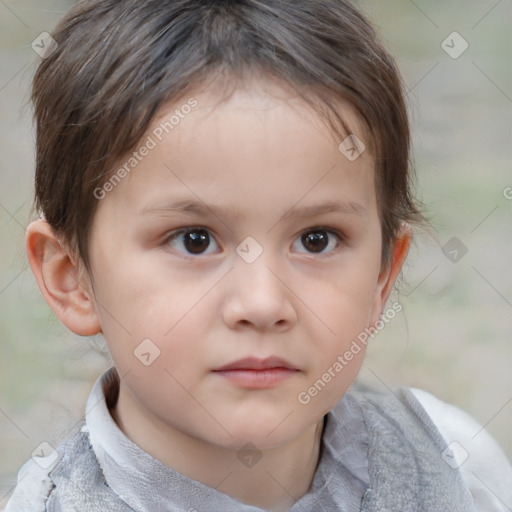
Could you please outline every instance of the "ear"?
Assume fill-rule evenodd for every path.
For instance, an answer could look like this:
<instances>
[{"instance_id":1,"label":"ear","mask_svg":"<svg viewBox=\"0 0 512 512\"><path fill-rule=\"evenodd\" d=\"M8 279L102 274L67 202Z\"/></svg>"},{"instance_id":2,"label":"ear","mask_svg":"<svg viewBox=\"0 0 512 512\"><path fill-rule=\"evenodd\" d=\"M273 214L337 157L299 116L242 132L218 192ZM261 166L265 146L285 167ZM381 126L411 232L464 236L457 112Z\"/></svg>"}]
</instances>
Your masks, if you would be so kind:
<instances>
[{"instance_id":1,"label":"ear","mask_svg":"<svg viewBox=\"0 0 512 512\"><path fill-rule=\"evenodd\" d=\"M379 319L384 310L387 301L392 291L397 278L407 257L411 242L411 230L409 224L403 223L400 231L394 243L393 252L391 259L386 264L382 265L378 280L374 298L371 321L370 325L374 325Z\"/></svg>"},{"instance_id":2,"label":"ear","mask_svg":"<svg viewBox=\"0 0 512 512\"><path fill-rule=\"evenodd\" d=\"M40 219L33 222L28 226L26 236L26 248L29 263L43 297L64 325L77 334L83 336L89 336L102 332L94 305L92 290L88 277L80 276L78 264L78 258L74 258L69 250L61 245L52 228L45 220Z\"/></svg>"}]
</instances>

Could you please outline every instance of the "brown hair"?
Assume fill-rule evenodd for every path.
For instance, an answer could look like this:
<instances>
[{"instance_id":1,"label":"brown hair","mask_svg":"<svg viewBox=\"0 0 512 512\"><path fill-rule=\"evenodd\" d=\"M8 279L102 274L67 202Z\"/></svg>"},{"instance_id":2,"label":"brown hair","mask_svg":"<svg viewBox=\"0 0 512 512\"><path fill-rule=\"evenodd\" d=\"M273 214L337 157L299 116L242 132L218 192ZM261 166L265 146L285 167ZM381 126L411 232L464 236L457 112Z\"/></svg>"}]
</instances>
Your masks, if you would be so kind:
<instances>
[{"instance_id":1,"label":"brown hair","mask_svg":"<svg viewBox=\"0 0 512 512\"><path fill-rule=\"evenodd\" d=\"M370 23L348 0L85 0L77 4L58 25L53 36L59 46L39 66L34 79L32 96L37 124L36 189L36 207L54 229L80 256L88 268L88 236L98 200L93 191L109 179L117 162L135 149L161 106L182 96L194 86L219 73L238 80L255 71L278 79L292 87L324 117L338 133L350 133L337 110L340 100L349 101L364 122L375 161L376 184L383 239L382 256L386 261L402 221L418 221L421 216L410 191L409 126L401 79L392 58L383 47Z\"/></svg>"}]
</instances>

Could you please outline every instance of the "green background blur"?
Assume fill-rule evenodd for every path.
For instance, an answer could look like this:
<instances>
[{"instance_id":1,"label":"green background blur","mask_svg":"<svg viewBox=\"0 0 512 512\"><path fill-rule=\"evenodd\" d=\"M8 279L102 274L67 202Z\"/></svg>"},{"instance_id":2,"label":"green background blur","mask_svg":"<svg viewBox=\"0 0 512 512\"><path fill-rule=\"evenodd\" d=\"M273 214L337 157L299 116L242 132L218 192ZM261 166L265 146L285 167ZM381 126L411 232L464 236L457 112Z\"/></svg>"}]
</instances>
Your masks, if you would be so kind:
<instances>
[{"instance_id":1,"label":"green background blur","mask_svg":"<svg viewBox=\"0 0 512 512\"><path fill-rule=\"evenodd\" d=\"M449 1L433 0L366 0L361 4L379 28L403 71L409 92L419 196L433 225L431 231L419 231L405 270L400 292L394 296L405 308L372 342L362 373L364 380L382 387L402 383L424 389L466 410L491 432L512 459L512 203L503 191L512 186L512 0ZM39 293L25 259L24 230L31 215L34 157L32 123L28 104L30 79L39 60L30 44L42 31L50 31L72 2L52 0L0 0L0 227L1 231L0 278L0 507L14 486L16 470L42 440L57 445L82 414L90 385L109 364L99 353L103 341L83 339L68 333L57 321ZM468 42L469 47L458 59L452 59L440 45L455 30ZM468 252L455 264L444 255L442 249L451 238Z\"/></svg>"}]
</instances>

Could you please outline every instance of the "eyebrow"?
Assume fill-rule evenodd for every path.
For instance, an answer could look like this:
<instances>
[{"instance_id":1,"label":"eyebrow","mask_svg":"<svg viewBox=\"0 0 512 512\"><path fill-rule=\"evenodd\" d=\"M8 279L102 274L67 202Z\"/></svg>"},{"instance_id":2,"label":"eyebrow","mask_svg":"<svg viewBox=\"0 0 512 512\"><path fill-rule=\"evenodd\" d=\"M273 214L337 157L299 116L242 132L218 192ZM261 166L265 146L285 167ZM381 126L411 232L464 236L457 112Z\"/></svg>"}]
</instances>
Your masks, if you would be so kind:
<instances>
[{"instance_id":1,"label":"eyebrow","mask_svg":"<svg viewBox=\"0 0 512 512\"><path fill-rule=\"evenodd\" d=\"M173 201L168 201L152 206L147 206L141 209L140 214L146 215L188 214L187 213L203 215L213 214L220 219L225 218L231 218L238 219L244 216L236 209L222 205L208 205L200 201L191 199L180 199ZM281 220L291 217L305 218L317 216L329 213L339 213L347 215L367 216L367 210L364 206L356 202L329 201L315 205L311 205L300 207L294 206L287 211L281 218Z\"/></svg>"}]
</instances>

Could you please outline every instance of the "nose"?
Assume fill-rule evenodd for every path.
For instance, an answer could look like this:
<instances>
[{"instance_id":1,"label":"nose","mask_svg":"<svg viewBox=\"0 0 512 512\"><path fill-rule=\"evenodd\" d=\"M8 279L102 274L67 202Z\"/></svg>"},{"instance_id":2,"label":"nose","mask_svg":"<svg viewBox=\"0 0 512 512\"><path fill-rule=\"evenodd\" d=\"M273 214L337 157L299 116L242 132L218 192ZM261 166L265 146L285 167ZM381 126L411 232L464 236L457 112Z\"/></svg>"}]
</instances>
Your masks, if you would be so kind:
<instances>
[{"instance_id":1,"label":"nose","mask_svg":"<svg viewBox=\"0 0 512 512\"><path fill-rule=\"evenodd\" d=\"M223 320L228 327L235 330L250 329L261 331L283 332L292 328L297 321L297 313L292 301L293 294L289 287L278 277L278 273L270 267L264 258L260 257L257 261L249 264L241 260L236 263L234 269L230 274L226 299L223 305Z\"/></svg>"}]
</instances>

